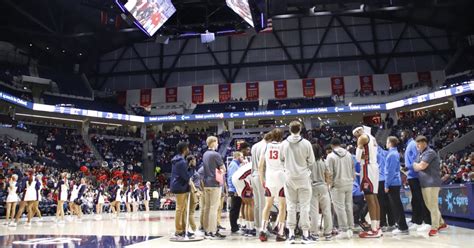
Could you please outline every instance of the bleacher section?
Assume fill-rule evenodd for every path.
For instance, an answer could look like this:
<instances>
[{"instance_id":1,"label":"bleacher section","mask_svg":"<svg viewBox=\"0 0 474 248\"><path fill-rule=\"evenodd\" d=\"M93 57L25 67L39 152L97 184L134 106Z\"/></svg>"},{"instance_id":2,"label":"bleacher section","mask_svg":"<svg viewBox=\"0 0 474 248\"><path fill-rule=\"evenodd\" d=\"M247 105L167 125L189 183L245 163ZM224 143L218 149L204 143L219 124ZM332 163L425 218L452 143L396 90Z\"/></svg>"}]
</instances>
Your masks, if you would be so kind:
<instances>
[{"instance_id":1,"label":"bleacher section","mask_svg":"<svg viewBox=\"0 0 474 248\"><path fill-rule=\"evenodd\" d=\"M298 108L305 108L326 107L335 106L335 104L331 97L322 97L318 98L305 98L283 99L276 99L270 100L268 101L267 110L293 109Z\"/></svg>"},{"instance_id":2,"label":"bleacher section","mask_svg":"<svg viewBox=\"0 0 474 248\"><path fill-rule=\"evenodd\" d=\"M201 104L197 105L192 114L220 113L227 112L238 112L253 111L257 111L259 106L259 102L257 101L232 101L234 102L216 103L211 103Z\"/></svg>"}]
</instances>

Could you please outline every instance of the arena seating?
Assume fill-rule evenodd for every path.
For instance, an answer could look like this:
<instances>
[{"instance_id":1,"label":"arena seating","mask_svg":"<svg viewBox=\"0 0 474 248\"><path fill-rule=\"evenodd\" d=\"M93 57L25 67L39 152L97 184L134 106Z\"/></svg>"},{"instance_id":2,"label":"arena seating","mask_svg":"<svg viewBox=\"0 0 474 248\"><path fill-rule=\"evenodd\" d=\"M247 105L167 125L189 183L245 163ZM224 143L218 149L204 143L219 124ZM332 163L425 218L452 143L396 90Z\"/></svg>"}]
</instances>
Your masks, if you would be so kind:
<instances>
[{"instance_id":1,"label":"arena seating","mask_svg":"<svg viewBox=\"0 0 474 248\"><path fill-rule=\"evenodd\" d=\"M436 149L440 149L444 147L455 140L459 138L473 129L474 119L471 115L470 117L462 117L455 120L451 126L445 127L440 131L438 140L435 140L434 146Z\"/></svg>"},{"instance_id":2,"label":"arena seating","mask_svg":"<svg viewBox=\"0 0 474 248\"><path fill-rule=\"evenodd\" d=\"M258 110L259 105L259 101L231 101L233 102L218 103L214 103L198 104L195 109L194 108L193 114L220 113L227 112L237 112L254 111Z\"/></svg>"},{"instance_id":3,"label":"arena seating","mask_svg":"<svg viewBox=\"0 0 474 248\"><path fill-rule=\"evenodd\" d=\"M90 138L96 147L99 152L110 165L116 161L122 161L129 169L134 170L134 169L138 170L139 164L141 164L142 158L142 142L136 141L132 141L124 140L119 138L111 139L105 138L99 135L95 135Z\"/></svg>"},{"instance_id":4,"label":"arena seating","mask_svg":"<svg viewBox=\"0 0 474 248\"><path fill-rule=\"evenodd\" d=\"M408 112L407 111L406 115L399 119L398 124L392 128L392 135L399 136L401 131L406 129L411 130L415 135L424 135L430 140L447 124L450 119L454 117L454 111L438 111L430 110L432 111L424 110L426 111Z\"/></svg>"}]
</instances>

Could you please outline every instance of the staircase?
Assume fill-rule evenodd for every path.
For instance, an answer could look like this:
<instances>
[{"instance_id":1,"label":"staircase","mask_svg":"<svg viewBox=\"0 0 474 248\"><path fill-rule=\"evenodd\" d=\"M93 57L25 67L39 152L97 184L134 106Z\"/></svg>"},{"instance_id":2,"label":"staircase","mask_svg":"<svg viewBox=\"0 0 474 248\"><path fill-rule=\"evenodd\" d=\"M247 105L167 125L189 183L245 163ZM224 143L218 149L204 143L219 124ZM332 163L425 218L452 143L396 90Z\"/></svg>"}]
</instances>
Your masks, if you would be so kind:
<instances>
[{"instance_id":1,"label":"staircase","mask_svg":"<svg viewBox=\"0 0 474 248\"><path fill-rule=\"evenodd\" d=\"M453 117L431 138L431 145L436 144L434 143L440 139L441 132L444 130L445 130L451 126L457 119L458 118Z\"/></svg>"},{"instance_id":2,"label":"staircase","mask_svg":"<svg viewBox=\"0 0 474 248\"><path fill-rule=\"evenodd\" d=\"M456 140L439 150L439 154L441 158L443 158L449 153L454 153L460 151L469 146L473 144L474 144L474 130L471 130L470 132L462 136Z\"/></svg>"},{"instance_id":3,"label":"staircase","mask_svg":"<svg viewBox=\"0 0 474 248\"><path fill-rule=\"evenodd\" d=\"M105 160L104 159L102 155L99 152L91 140L91 138L87 132L83 130L82 130L81 134L83 138L85 144L90 148L93 153L95 158L101 161Z\"/></svg>"}]
</instances>

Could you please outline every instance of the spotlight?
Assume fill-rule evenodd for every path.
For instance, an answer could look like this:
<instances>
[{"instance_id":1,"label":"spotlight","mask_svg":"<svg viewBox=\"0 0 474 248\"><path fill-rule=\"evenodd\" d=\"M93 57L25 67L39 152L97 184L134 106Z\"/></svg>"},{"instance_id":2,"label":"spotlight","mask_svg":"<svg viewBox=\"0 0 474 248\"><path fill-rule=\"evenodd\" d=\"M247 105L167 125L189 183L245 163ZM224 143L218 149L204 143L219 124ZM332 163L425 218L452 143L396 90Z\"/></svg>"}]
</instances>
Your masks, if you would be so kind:
<instances>
[{"instance_id":1,"label":"spotlight","mask_svg":"<svg viewBox=\"0 0 474 248\"><path fill-rule=\"evenodd\" d=\"M46 50L49 50L51 48L47 47L46 46Z\"/></svg>"},{"instance_id":2,"label":"spotlight","mask_svg":"<svg viewBox=\"0 0 474 248\"><path fill-rule=\"evenodd\" d=\"M28 45L31 47L34 45L31 43Z\"/></svg>"}]
</instances>

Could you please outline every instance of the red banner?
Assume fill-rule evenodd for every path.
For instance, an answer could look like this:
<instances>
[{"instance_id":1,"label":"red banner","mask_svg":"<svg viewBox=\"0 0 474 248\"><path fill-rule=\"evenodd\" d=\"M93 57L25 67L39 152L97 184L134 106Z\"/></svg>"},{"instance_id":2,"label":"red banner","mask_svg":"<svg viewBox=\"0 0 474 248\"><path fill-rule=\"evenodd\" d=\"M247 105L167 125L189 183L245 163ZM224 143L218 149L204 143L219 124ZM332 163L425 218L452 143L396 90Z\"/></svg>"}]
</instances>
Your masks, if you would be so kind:
<instances>
[{"instance_id":1,"label":"red banner","mask_svg":"<svg viewBox=\"0 0 474 248\"><path fill-rule=\"evenodd\" d=\"M389 74L388 76L390 85L390 89L393 90L397 91L402 89L402 84L403 86L401 74Z\"/></svg>"},{"instance_id":2,"label":"red banner","mask_svg":"<svg viewBox=\"0 0 474 248\"><path fill-rule=\"evenodd\" d=\"M332 77L331 80L331 84L332 94L340 96L345 94L344 79L343 77Z\"/></svg>"},{"instance_id":3,"label":"red banner","mask_svg":"<svg viewBox=\"0 0 474 248\"><path fill-rule=\"evenodd\" d=\"M173 87L171 88L166 88L166 102L170 103L173 102L177 102L177 89L178 91L177 87Z\"/></svg>"},{"instance_id":4,"label":"red banner","mask_svg":"<svg viewBox=\"0 0 474 248\"><path fill-rule=\"evenodd\" d=\"M202 86L192 86L192 103L196 104L201 103L204 101L204 87Z\"/></svg>"},{"instance_id":5,"label":"red banner","mask_svg":"<svg viewBox=\"0 0 474 248\"><path fill-rule=\"evenodd\" d=\"M246 96L247 100L258 100L259 98L259 83L257 82L251 82L247 83L246 84Z\"/></svg>"},{"instance_id":6,"label":"red banner","mask_svg":"<svg viewBox=\"0 0 474 248\"><path fill-rule=\"evenodd\" d=\"M126 100L127 92L125 91L118 91L117 94L117 104L123 106L127 105L126 104Z\"/></svg>"},{"instance_id":7,"label":"red banner","mask_svg":"<svg viewBox=\"0 0 474 248\"><path fill-rule=\"evenodd\" d=\"M303 93L304 97L314 97L315 95L315 79L303 79L302 81Z\"/></svg>"},{"instance_id":8,"label":"red banner","mask_svg":"<svg viewBox=\"0 0 474 248\"><path fill-rule=\"evenodd\" d=\"M278 81L274 81L274 92L275 98L281 99L282 98L286 98L287 96L287 81L285 80L276 80Z\"/></svg>"},{"instance_id":9,"label":"red banner","mask_svg":"<svg viewBox=\"0 0 474 248\"><path fill-rule=\"evenodd\" d=\"M374 91L373 88L373 79L372 75L367 75L365 76L360 76L360 92L364 94L371 93Z\"/></svg>"},{"instance_id":10,"label":"red banner","mask_svg":"<svg viewBox=\"0 0 474 248\"><path fill-rule=\"evenodd\" d=\"M431 72L429 71L425 72L418 72L418 81L421 83L431 85L432 83Z\"/></svg>"},{"instance_id":11,"label":"red banner","mask_svg":"<svg viewBox=\"0 0 474 248\"><path fill-rule=\"evenodd\" d=\"M150 89L141 89L140 92L140 105L143 107L150 107L151 105L151 100L152 90Z\"/></svg>"},{"instance_id":12,"label":"red banner","mask_svg":"<svg viewBox=\"0 0 474 248\"><path fill-rule=\"evenodd\" d=\"M231 98L231 85L229 84L223 84L219 85L219 102L225 102L230 100Z\"/></svg>"}]
</instances>

